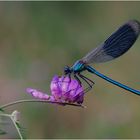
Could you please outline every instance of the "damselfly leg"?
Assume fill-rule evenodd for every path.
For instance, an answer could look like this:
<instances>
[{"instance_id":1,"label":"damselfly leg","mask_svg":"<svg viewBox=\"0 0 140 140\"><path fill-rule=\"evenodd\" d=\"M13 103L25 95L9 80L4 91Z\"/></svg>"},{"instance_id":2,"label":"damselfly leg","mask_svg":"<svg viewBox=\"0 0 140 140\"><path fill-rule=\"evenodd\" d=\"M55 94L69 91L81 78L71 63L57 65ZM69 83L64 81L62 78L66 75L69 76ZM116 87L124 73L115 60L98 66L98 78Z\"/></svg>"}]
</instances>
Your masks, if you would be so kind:
<instances>
[{"instance_id":1,"label":"damselfly leg","mask_svg":"<svg viewBox=\"0 0 140 140\"><path fill-rule=\"evenodd\" d=\"M89 91L90 91L95 83L90 79L86 77L80 73L78 73L78 76L85 81L88 85L89 86L85 89L87 93Z\"/></svg>"},{"instance_id":2,"label":"damselfly leg","mask_svg":"<svg viewBox=\"0 0 140 140\"><path fill-rule=\"evenodd\" d=\"M83 92L85 92L85 93L91 90L93 86L95 83L91 80L83 75L79 73L75 74L74 75L75 79L81 84L82 84L81 80L78 78L81 78L88 86L89 87L85 88Z\"/></svg>"}]
</instances>

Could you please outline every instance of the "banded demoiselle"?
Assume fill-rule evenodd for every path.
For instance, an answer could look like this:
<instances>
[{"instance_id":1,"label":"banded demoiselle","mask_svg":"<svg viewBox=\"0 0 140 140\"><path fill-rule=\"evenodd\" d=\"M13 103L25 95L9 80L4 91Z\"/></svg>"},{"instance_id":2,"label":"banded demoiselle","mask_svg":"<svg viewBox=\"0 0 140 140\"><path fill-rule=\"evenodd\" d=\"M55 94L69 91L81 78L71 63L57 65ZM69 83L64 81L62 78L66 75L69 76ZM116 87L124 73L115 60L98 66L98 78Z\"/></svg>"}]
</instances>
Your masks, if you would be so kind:
<instances>
[{"instance_id":1,"label":"banded demoiselle","mask_svg":"<svg viewBox=\"0 0 140 140\"><path fill-rule=\"evenodd\" d=\"M112 79L102 74L89 65L89 64L93 63L97 63L106 62L114 59L117 58L122 55L130 49L137 39L140 33L140 24L138 21L134 20L130 20L124 24L113 33L109 38L96 48L94 49L81 59L75 62L73 66L71 67L67 66L64 68L64 72L65 74L70 76L73 75L81 84L81 79L82 79L89 85L89 89L87 90L91 89L94 83L92 80L81 74L81 72L86 71L87 71L94 74L107 81L115 85L133 93L137 95L140 95L140 90L136 90L127 86Z\"/></svg>"}]
</instances>

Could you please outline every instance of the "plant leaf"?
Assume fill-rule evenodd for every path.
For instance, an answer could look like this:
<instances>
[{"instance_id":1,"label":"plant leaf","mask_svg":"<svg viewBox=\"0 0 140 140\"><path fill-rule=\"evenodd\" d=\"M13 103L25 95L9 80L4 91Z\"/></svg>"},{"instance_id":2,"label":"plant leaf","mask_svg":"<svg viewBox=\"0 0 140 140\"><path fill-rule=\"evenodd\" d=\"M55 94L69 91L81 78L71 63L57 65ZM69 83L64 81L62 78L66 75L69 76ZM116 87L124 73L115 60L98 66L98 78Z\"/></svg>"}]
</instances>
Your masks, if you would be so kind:
<instances>
[{"instance_id":1,"label":"plant leaf","mask_svg":"<svg viewBox=\"0 0 140 140\"><path fill-rule=\"evenodd\" d=\"M8 133L7 132L1 129L0 130L0 135L4 135Z\"/></svg>"}]
</instances>

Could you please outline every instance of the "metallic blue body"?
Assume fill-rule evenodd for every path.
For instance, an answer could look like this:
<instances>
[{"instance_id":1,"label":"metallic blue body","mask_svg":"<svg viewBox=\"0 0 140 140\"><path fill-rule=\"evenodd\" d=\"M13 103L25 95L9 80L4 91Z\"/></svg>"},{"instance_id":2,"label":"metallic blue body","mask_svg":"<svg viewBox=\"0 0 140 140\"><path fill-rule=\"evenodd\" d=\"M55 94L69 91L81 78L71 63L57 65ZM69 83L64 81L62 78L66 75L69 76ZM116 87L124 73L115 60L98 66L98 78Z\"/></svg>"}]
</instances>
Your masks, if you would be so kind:
<instances>
[{"instance_id":1,"label":"metallic blue body","mask_svg":"<svg viewBox=\"0 0 140 140\"><path fill-rule=\"evenodd\" d=\"M112 79L100 73L90 66L87 66L86 69L88 71L95 74L96 75L102 78L103 79L104 79L109 82L117 86L122 88L135 94L140 95L140 91L138 90L136 90L127 86Z\"/></svg>"},{"instance_id":2,"label":"metallic blue body","mask_svg":"<svg viewBox=\"0 0 140 140\"><path fill-rule=\"evenodd\" d=\"M122 88L135 94L140 95L140 91L138 90L136 90L127 86L112 79L102 74L96 70L92 67L88 65L84 65L82 62L78 61L73 65L71 70L75 73L85 71L83 70L87 70L89 72L94 74L107 81L117 86Z\"/></svg>"}]
</instances>

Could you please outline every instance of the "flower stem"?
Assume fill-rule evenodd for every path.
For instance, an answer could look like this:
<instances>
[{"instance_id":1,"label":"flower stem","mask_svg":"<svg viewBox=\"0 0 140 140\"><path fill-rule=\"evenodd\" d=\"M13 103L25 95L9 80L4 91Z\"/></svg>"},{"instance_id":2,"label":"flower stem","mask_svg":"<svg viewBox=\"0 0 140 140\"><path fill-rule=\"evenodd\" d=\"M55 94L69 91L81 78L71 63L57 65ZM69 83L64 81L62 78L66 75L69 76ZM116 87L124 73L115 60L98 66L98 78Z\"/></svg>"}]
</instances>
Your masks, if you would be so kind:
<instances>
[{"instance_id":1,"label":"flower stem","mask_svg":"<svg viewBox=\"0 0 140 140\"><path fill-rule=\"evenodd\" d=\"M23 140L24 139L15 121L12 116L13 115L0 113L0 117L1 116L9 117L12 121L18 133L21 140Z\"/></svg>"},{"instance_id":2,"label":"flower stem","mask_svg":"<svg viewBox=\"0 0 140 140\"><path fill-rule=\"evenodd\" d=\"M50 101L42 100L37 100L31 99L33 100L20 100L9 103L4 105L0 106L0 109L3 110L3 109L8 107L14 105L21 103L30 102L37 102L48 103L52 103L62 105L68 105L80 107L84 108L86 107L80 104L64 103L66 102L63 103L59 102L52 101L54 102Z\"/></svg>"},{"instance_id":3,"label":"flower stem","mask_svg":"<svg viewBox=\"0 0 140 140\"><path fill-rule=\"evenodd\" d=\"M19 129L19 128L16 123L12 117L11 115L10 117L19 135L21 140L23 140L23 137Z\"/></svg>"}]
</instances>

